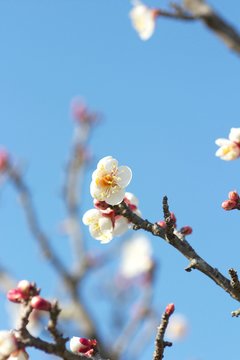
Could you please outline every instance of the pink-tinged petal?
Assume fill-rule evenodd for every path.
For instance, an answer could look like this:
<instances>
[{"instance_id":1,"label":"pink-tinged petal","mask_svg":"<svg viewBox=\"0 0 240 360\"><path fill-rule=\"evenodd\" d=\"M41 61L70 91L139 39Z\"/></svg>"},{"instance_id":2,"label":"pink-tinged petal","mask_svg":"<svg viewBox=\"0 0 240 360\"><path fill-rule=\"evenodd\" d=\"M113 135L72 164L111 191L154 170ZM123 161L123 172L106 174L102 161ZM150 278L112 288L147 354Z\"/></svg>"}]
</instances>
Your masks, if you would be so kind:
<instances>
[{"instance_id":1,"label":"pink-tinged petal","mask_svg":"<svg viewBox=\"0 0 240 360\"><path fill-rule=\"evenodd\" d=\"M240 128L231 128L229 136L229 139L234 142L240 143Z\"/></svg>"},{"instance_id":2,"label":"pink-tinged petal","mask_svg":"<svg viewBox=\"0 0 240 360\"><path fill-rule=\"evenodd\" d=\"M9 356L7 360L28 360L29 358L29 356L26 351L22 350L17 350L16 352L12 353L10 357Z\"/></svg>"},{"instance_id":3,"label":"pink-tinged petal","mask_svg":"<svg viewBox=\"0 0 240 360\"><path fill-rule=\"evenodd\" d=\"M118 192L112 193L109 197L105 199L106 203L110 205L116 205L120 203L121 203L124 198L125 194L125 189L120 189Z\"/></svg>"},{"instance_id":4,"label":"pink-tinged petal","mask_svg":"<svg viewBox=\"0 0 240 360\"><path fill-rule=\"evenodd\" d=\"M115 220L113 232L113 237L122 235L123 234L129 229L129 223L127 219L121 216Z\"/></svg>"},{"instance_id":5,"label":"pink-tinged petal","mask_svg":"<svg viewBox=\"0 0 240 360\"><path fill-rule=\"evenodd\" d=\"M101 217L99 220L99 226L102 232L111 231L112 231L113 227L111 219L110 219L107 217Z\"/></svg>"},{"instance_id":6,"label":"pink-tinged petal","mask_svg":"<svg viewBox=\"0 0 240 360\"><path fill-rule=\"evenodd\" d=\"M127 192L126 191L125 196L127 199L131 204L136 206L137 207L139 203L139 201L137 197L133 194L129 192Z\"/></svg>"},{"instance_id":7,"label":"pink-tinged petal","mask_svg":"<svg viewBox=\"0 0 240 360\"><path fill-rule=\"evenodd\" d=\"M87 211L83 216L82 220L85 225L89 225L93 223L94 222L98 221L98 220L101 215L100 211L96 209L91 209Z\"/></svg>"},{"instance_id":8,"label":"pink-tinged petal","mask_svg":"<svg viewBox=\"0 0 240 360\"><path fill-rule=\"evenodd\" d=\"M118 178L117 182L119 186L123 188L127 187L130 182L132 178L132 173L131 169L127 166L121 166L118 168L118 172L117 174Z\"/></svg>"},{"instance_id":9,"label":"pink-tinged petal","mask_svg":"<svg viewBox=\"0 0 240 360\"><path fill-rule=\"evenodd\" d=\"M216 140L215 143L215 144L219 146L223 146L228 145L232 143L230 140L224 138L220 138Z\"/></svg>"}]
</instances>

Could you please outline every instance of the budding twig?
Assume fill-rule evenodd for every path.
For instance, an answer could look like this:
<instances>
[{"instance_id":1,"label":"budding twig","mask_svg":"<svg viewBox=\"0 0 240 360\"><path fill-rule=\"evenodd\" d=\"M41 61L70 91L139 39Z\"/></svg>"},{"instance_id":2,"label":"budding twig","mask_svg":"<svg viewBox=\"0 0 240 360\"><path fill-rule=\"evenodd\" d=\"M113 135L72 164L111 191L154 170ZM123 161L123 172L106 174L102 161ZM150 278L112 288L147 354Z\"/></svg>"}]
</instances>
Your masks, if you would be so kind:
<instances>
[{"instance_id":1,"label":"budding twig","mask_svg":"<svg viewBox=\"0 0 240 360\"><path fill-rule=\"evenodd\" d=\"M173 343L164 341L164 338L166 330L168 325L169 319L172 314L174 310L174 305L172 304L169 305L172 306L172 310L170 311L168 311L169 307L167 307L164 313L163 313L160 325L159 325L155 341L155 350L153 356L153 360L162 360L163 358L164 351L165 347L169 347L173 345L171 344Z\"/></svg>"}]
</instances>

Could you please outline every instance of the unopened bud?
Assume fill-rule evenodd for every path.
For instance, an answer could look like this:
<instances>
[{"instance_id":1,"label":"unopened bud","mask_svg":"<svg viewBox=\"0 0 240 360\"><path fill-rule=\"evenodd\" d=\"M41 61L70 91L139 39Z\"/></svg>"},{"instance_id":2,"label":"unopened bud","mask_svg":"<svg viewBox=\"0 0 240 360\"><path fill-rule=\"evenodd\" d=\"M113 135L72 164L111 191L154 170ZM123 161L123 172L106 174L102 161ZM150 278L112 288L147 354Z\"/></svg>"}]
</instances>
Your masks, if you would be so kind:
<instances>
[{"instance_id":1,"label":"unopened bud","mask_svg":"<svg viewBox=\"0 0 240 360\"><path fill-rule=\"evenodd\" d=\"M172 211L170 217L173 223L176 224L177 220L175 215Z\"/></svg>"},{"instance_id":2,"label":"unopened bud","mask_svg":"<svg viewBox=\"0 0 240 360\"><path fill-rule=\"evenodd\" d=\"M93 354L97 345L97 342L94 338L94 340L83 338L76 337L72 337L70 341L70 348L72 352L77 354L81 354L81 353L88 357L92 357Z\"/></svg>"},{"instance_id":3,"label":"unopened bud","mask_svg":"<svg viewBox=\"0 0 240 360\"><path fill-rule=\"evenodd\" d=\"M163 228L167 228L165 227L167 226L165 221L161 221L157 222L158 225Z\"/></svg>"},{"instance_id":4,"label":"unopened bud","mask_svg":"<svg viewBox=\"0 0 240 360\"><path fill-rule=\"evenodd\" d=\"M169 316L172 315L175 310L175 307L173 303L171 303L167 305L165 311L165 313L169 315Z\"/></svg>"},{"instance_id":5,"label":"unopened bud","mask_svg":"<svg viewBox=\"0 0 240 360\"><path fill-rule=\"evenodd\" d=\"M183 235L188 235L192 234L192 230L193 231L191 227L189 226L185 226L181 228L180 231Z\"/></svg>"},{"instance_id":6,"label":"unopened bud","mask_svg":"<svg viewBox=\"0 0 240 360\"><path fill-rule=\"evenodd\" d=\"M239 200L239 196L237 192L238 191L230 191L228 194L228 198L233 201L238 201Z\"/></svg>"},{"instance_id":7,"label":"unopened bud","mask_svg":"<svg viewBox=\"0 0 240 360\"><path fill-rule=\"evenodd\" d=\"M7 168L9 164L9 154L4 150L0 150L0 172L4 172Z\"/></svg>"},{"instance_id":8,"label":"unopened bud","mask_svg":"<svg viewBox=\"0 0 240 360\"><path fill-rule=\"evenodd\" d=\"M222 205L221 205L224 210L230 210L235 209L237 205L236 201L230 200L225 200L223 203L222 201Z\"/></svg>"},{"instance_id":9,"label":"unopened bud","mask_svg":"<svg viewBox=\"0 0 240 360\"><path fill-rule=\"evenodd\" d=\"M34 296L31 300L31 304L32 308L37 309L35 310L50 311L52 306L51 303L38 295L36 296Z\"/></svg>"},{"instance_id":10,"label":"unopened bud","mask_svg":"<svg viewBox=\"0 0 240 360\"><path fill-rule=\"evenodd\" d=\"M8 291L7 296L8 300L15 303L20 303L25 300L26 300L26 298L22 291L19 289L12 289Z\"/></svg>"}]
</instances>

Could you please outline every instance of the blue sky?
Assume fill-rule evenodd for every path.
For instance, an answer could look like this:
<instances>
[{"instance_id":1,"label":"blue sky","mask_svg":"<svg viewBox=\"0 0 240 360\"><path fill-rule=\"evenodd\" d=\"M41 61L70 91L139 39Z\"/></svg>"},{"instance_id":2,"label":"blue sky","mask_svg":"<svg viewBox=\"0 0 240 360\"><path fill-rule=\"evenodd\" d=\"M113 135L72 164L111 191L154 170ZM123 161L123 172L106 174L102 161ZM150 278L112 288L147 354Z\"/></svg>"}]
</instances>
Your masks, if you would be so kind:
<instances>
[{"instance_id":1,"label":"blue sky","mask_svg":"<svg viewBox=\"0 0 240 360\"><path fill-rule=\"evenodd\" d=\"M194 231L189 239L200 255L225 274L230 266L239 269L239 212L223 212L220 206L230 189L240 189L240 159L227 164L214 156L216 149L215 138L227 136L231 127L240 127L239 100L240 89L239 74L240 59L228 50L217 38L200 24L190 24L159 19L155 35L148 42L142 42L132 28L128 16L130 5L129 1L90 0L12 1L0 0L0 121L1 129L0 142L26 170L26 176L32 190L42 223L60 254L66 254L66 245L57 232L58 224L65 215L60 195L63 178L63 170L70 146L73 127L68 104L75 95L82 95L89 105L103 114L103 121L95 130L91 142L92 151L95 155L95 164L102 156L111 155L132 168L133 179L128 189L139 197L143 216L153 221L162 219L161 200L163 195L168 194L171 208L177 216L179 225L191 224ZM185 360L236 359L239 339L239 319L231 319L230 312L239 305L208 279L196 272L188 274L183 270L187 263L178 253L159 239L152 238L152 242L157 257L161 263L161 272L156 290L156 305L163 309L168 302L174 302L178 311L186 315L190 322L190 331L186 340L167 350L166 359ZM26 229L23 216L16 202L16 197L10 186L5 186L0 192L0 223L2 243L0 262L7 264L19 279L32 277L47 292L58 286L56 278L39 254L39 250ZM236 1L215 1L211 3L240 30L240 4ZM90 171L85 185L83 211L92 206L88 189ZM153 348L149 348L140 359L148 359ZM153 6L164 5L168 2L148 1ZM6 328L6 318L2 309L1 321ZM36 354L35 359L43 359L42 355ZM40 266L34 266L40 257Z\"/></svg>"}]
</instances>

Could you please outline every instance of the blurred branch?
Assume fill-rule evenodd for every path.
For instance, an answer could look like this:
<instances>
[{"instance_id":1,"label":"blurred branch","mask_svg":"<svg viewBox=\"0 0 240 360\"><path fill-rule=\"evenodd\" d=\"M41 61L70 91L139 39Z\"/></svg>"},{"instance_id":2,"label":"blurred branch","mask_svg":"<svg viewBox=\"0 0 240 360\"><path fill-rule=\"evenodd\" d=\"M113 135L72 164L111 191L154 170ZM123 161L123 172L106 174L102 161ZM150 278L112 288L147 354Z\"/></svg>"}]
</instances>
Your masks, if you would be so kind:
<instances>
[{"instance_id":1,"label":"blurred branch","mask_svg":"<svg viewBox=\"0 0 240 360\"><path fill-rule=\"evenodd\" d=\"M223 41L227 47L234 51L235 53L240 54L240 33L230 24L223 18L211 7L203 0L183 0L183 6L180 6L174 3L170 5L173 7L174 11L156 10L156 15L173 19L188 21L198 20L202 21L204 25Z\"/></svg>"},{"instance_id":2,"label":"blurred branch","mask_svg":"<svg viewBox=\"0 0 240 360\"><path fill-rule=\"evenodd\" d=\"M166 195L163 199L164 214L166 221L168 224L167 229L163 229L157 224L152 223L145 219L145 220L140 217L131 211L124 201L120 204L112 207L116 213L125 217L134 224L134 230L142 229L151 233L155 236L159 237L163 239L168 243L175 248L185 257L190 261L189 265L185 270L190 272L193 268L198 270L210 278L225 291L231 295L235 300L240 301L240 290L233 287L229 279L224 276L218 269L214 268L210 265L202 258L201 258L187 241L179 238L177 235L172 232L171 227L171 223L169 219L170 213L168 206L168 201Z\"/></svg>"}]
</instances>

